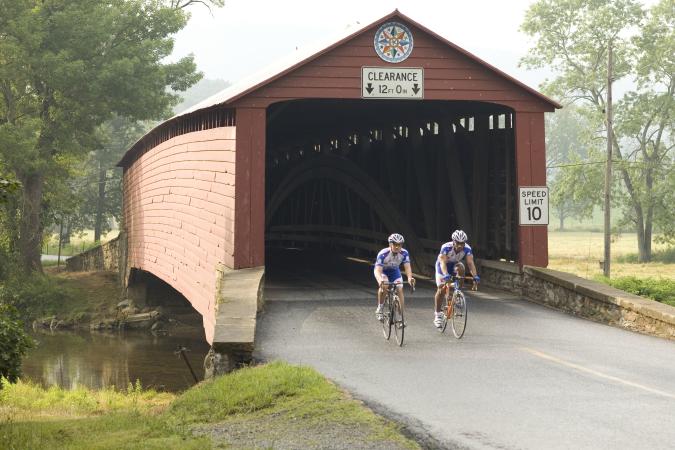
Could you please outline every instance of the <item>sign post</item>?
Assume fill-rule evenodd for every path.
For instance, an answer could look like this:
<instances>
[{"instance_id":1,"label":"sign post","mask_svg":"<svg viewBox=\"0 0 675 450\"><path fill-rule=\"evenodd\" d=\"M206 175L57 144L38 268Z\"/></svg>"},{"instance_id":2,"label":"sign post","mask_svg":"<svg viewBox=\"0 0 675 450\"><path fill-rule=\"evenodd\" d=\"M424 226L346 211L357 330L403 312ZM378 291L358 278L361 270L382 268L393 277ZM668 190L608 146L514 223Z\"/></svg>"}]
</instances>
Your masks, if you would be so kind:
<instances>
[{"instance_id":1,"label":"sign post","mask_svg":"<svg viewBox=\"0 0 675 450\"><path fill-rule=\"evenodd\" d=\"M424 72L423 68L406 67L362 67L362 85L361 90L362 98L377 99L424 99Z\"/></svg>"},{"instance_id":2,"label":"sign post","mask_svg":"<svg viewBox=\"0 0 675 450\"><path fill-rule=\"evenodd\" d=\"M519 187L519 225L548 225L549 221L549 212L548 187Z\"/></svg>"}]
</instances>

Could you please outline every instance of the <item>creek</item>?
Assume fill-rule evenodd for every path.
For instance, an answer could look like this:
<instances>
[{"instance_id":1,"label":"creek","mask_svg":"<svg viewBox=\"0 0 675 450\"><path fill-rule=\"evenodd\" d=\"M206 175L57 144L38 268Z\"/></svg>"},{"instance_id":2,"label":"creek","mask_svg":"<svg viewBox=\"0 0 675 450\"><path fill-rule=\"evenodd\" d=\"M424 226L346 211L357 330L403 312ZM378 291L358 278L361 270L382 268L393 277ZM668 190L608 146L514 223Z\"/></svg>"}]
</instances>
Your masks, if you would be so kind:
<instances>
[{"instance_id":1,"label":"creek","mask_svg":"<svg viewBox=\"0 0 675 450\"><path fill-rule=\"evenodd\" d=\"M189 349L184 353L200 382L204 377L203 360L209 349L202 327L182 327L163 334L154 335L148 330L138 331L127 330L102 332L85 330L75 331L58 331L40 330L30 333L37 345L25 356L22 366L24 379L29 379L45 387L58 386L67 389L86 387L94 389L113 388L124 390L132 383L140 382L143 388L151 388L161 391L179 392L195 384L194 379L184 359L176 351L179 346Z\"/></svg>"}]
</instances>

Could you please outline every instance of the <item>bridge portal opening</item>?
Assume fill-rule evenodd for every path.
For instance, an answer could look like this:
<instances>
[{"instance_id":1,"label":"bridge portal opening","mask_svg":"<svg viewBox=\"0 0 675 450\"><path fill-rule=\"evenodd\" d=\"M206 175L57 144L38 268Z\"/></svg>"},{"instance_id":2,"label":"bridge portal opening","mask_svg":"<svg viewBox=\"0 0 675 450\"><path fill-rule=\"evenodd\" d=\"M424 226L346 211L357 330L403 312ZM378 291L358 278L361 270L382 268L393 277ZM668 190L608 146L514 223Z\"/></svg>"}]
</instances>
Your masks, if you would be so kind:
<instances>
[{"instance_id":1,"label":"bridge portal opening","mask_svg":"<svg viewBox=\"0 0 675 450\"><path fill-rule=\"evenodd\" d=\"M479 258L517 260L517 206L515 162L514 113L512 109L498 104L470 101L297 100L273 104L267 110L266 163L266 254L276 248L335 249L347 255L373 259L377 251L386 246L387 235L396 231L403 234L418 272L431 272L440 243L447 241L453 229L462 227L468 234Z\"/></svg>"}]
</instances>

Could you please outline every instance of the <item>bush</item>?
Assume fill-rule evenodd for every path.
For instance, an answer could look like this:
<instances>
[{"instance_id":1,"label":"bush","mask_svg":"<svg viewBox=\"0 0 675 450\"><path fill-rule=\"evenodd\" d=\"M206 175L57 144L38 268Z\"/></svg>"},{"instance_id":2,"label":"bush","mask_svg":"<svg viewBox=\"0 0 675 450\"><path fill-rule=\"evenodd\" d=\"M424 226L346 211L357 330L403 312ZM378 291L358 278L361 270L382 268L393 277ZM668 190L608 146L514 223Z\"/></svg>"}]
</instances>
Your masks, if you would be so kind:
<instances>
[{"instance_id":1,"label":"bush","mask_svg":"<svg viewBox=\"0 0 675 450\"><path fill-rule=\"evenodd\" d=\"M22 313L22 317L29 320L48 315L53 315L63 310L65 305L69 304L74 296L73 292L63 287L59 281L42 274L35 274L31 275L13 275L0 286L0 303L13 306Z\"/></svg>"},{"instance_id":2,"label":"bush","mask_svg":"<svg viewBox=\"0 0 675 450\"><path fill-rule=\"evenodd\" d=\"M25 333L22 322L18 319L18 314L15 308L10 305L4 304L0 304L0 376L14 383L21 374L21 360L26 351L32 346L32 341L29 336ZM2 387L1 378L0 379L0 388Z\"/></svg>"},{"instance_id":3,"label":"bush","mask_svg":"<svg viewBox=\"0 0 675 450\"><path fill-rule=\"evenodd\" d=\"M613 279L604 279L600 280L612 286L630 293L649 298L670 305L675 306L675 280L648 278L642 279L634 277L621 277Z\"/></svg>"}]
</instances>

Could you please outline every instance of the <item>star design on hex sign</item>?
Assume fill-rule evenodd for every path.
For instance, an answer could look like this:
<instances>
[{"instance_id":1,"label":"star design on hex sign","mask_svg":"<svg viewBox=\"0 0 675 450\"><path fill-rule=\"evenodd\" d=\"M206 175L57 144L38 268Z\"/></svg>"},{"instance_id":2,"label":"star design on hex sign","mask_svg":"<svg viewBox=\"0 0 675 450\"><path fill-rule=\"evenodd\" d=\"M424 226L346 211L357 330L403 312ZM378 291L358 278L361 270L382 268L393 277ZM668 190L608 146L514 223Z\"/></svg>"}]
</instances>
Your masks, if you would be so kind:
<instances>
[{"instance_id":1,"label":"star design on hex sign","mask_svg":"<svg viewBox=\"0 0 675 450\"><path fill-rule=\"evenodd\" d=\"M396 56L398 52L403 53L405 52L404 46L409 45L410 41L406 37L406 32L403 30L397 33L396 27L392 27L390 31L383 30L384 37L377 43L383 46L382 52L385 54L390 53L392 58Z\"/></svg>"}]
</instances>

